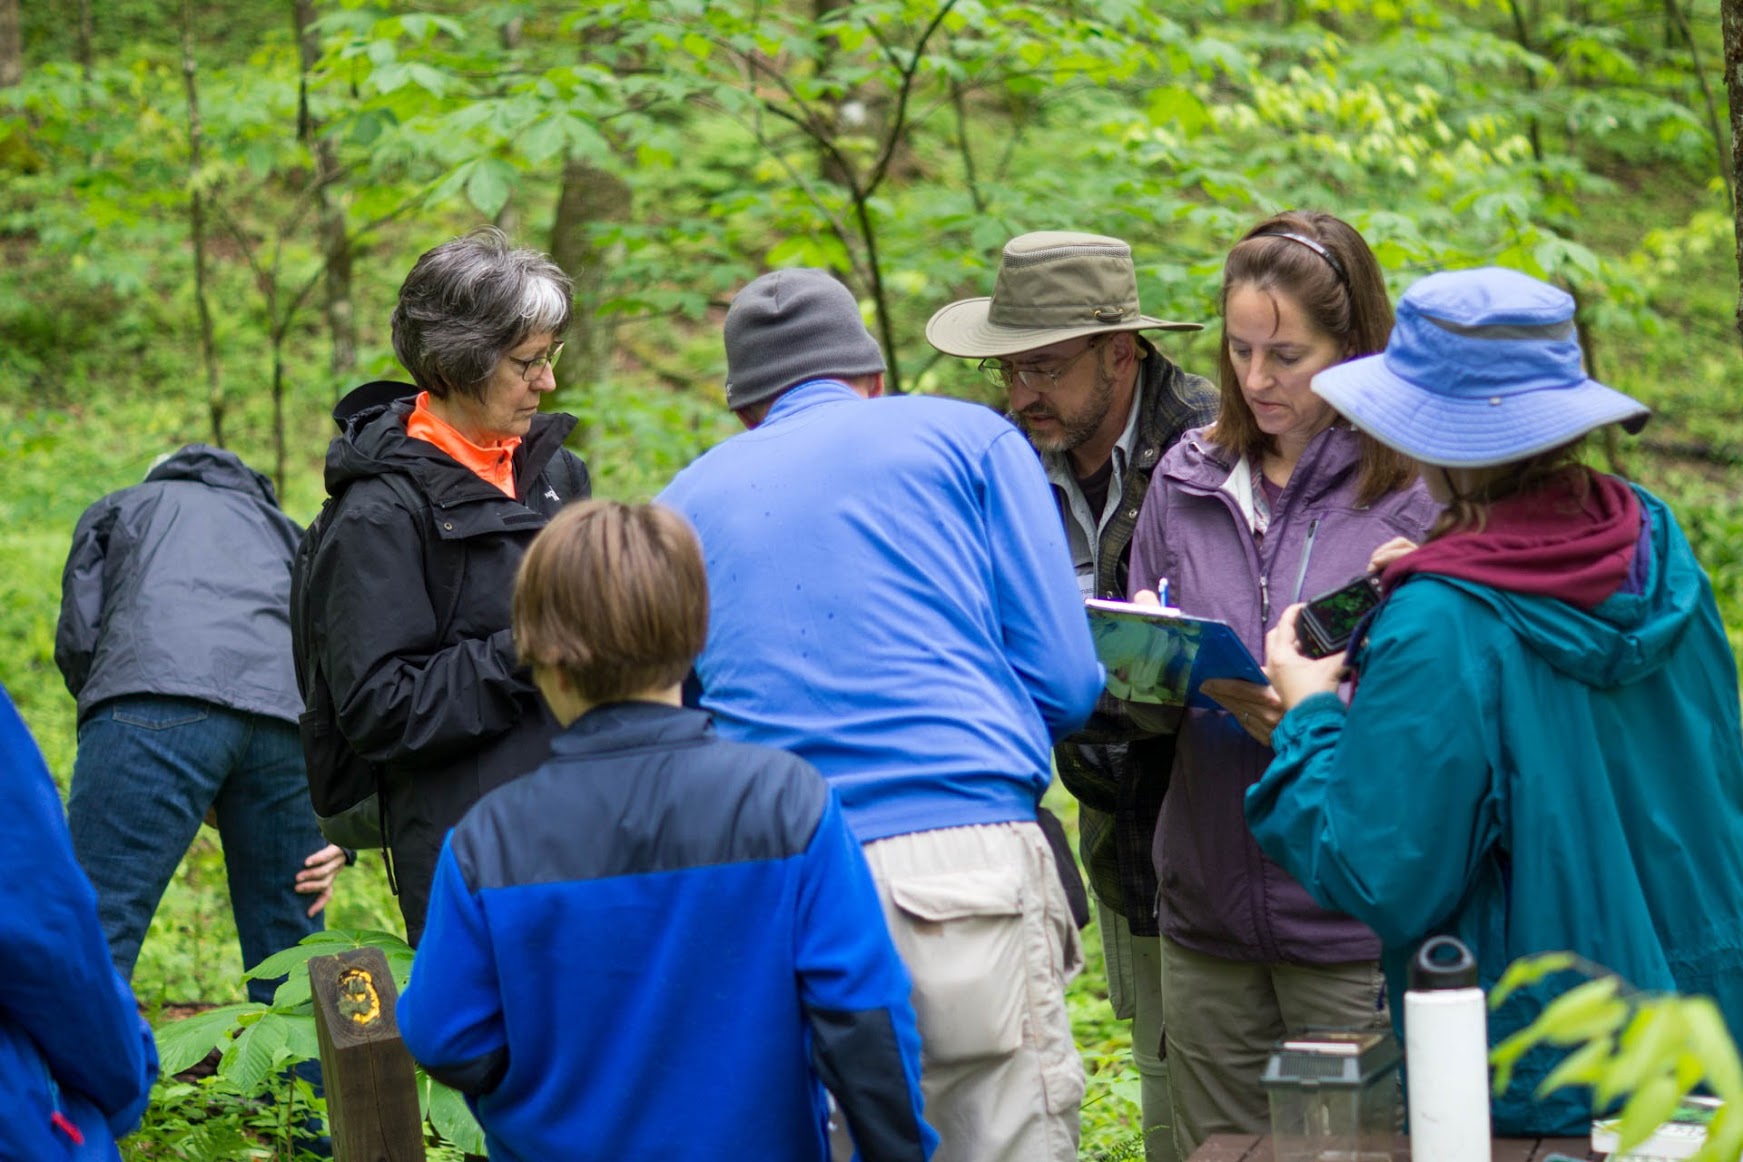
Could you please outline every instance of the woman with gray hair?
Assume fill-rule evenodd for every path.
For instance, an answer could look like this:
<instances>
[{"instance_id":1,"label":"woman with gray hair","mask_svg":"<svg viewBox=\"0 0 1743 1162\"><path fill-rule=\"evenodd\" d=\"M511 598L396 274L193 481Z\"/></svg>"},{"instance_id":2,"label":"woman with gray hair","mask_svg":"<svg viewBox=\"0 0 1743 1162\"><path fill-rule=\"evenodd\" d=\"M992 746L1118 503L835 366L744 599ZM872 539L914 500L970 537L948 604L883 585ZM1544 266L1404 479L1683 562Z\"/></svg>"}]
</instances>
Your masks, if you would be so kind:
<instances>
[{"instance_id":1,"label":"woman with gray hair","mask_svg":"<svg viewBox=\"0 0 1743 1162\"><path fill-rule=\"evenodd\" d=\"M553 372L571 309L572 282L545 254L512 247L501 231L486 226L422 254L401 287L391 326L395 352L416 383L377 381L353 390L333 411L341 432L329 449L324 477L331 502L308 570L306 655L324 676L339 733L353 752L380 770L383 824L410 942L421 936L433 871L445 833L483 793L539 765L557 728L516 655L510 632L510 602L516 569L527 545L562 505L591 494L587 466L562 446L576 419L539 410L540 397L556 388Z\"/></svg>"}]
</instances>

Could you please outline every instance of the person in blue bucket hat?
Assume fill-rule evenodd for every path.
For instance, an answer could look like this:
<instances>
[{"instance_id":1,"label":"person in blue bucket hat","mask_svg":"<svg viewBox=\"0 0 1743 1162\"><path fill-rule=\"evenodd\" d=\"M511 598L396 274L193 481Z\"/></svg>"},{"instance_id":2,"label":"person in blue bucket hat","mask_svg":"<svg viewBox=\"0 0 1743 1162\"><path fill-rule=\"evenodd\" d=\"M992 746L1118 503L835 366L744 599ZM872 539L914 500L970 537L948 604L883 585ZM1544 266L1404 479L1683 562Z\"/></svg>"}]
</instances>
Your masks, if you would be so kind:
<instances>
[{"instance_id":1,"label":"person in blue bucket hat","mask_svg":"<svg viewBox=\"0 0 1743 1162\"><path fill-rule=\"evenodd\" d=\"M1650 492L1583 464L1582 437L1611 422L1638 431L1647 408L1585 375L1569 295L1515 271L1484 269L1431 275L1405 292L1385 352L1323 370L1311 386L1359 428L1414 459L1444 510L1426 543L1382 571L1385 599L1345 654L1315 661L1297 650L1294 608L1267 639L1267 671L1287 710L1274 734L1275 760L1244 802L1258 844L1327 906L1364 920L1380 935L1389 989L1402 991L1405 965L1428 936L1452 933L1473 949L1485 989L1519 956L1569 948L1642 988L1713 996L1734 1034L1743 1033L1743 748L1736 667L1709 583L1669 508ZM1540 1048L1526 1055L1492 1109L1496 1134L1585 1134L1593 1113L1586 1087L1534 1093L1565 1051ZM1489 1016L1491 1044L1528 1024L1573 978L1562 973L1515 994ZM1336 692L1347 669L1355 680L1347 705Z\"/></svg>"}]
</instances>

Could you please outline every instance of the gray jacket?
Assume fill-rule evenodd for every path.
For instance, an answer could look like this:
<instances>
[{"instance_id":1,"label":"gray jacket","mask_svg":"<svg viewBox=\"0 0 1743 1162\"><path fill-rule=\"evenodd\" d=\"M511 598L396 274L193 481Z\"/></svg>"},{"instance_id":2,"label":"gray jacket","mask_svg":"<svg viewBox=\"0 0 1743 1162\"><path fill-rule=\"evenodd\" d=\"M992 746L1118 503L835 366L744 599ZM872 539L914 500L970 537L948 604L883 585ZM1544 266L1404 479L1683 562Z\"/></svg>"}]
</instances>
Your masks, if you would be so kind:
<instances>
[{"instance_id":1,"label":"gray jacket","mask_svg":"<svg viewBox=\"0 0 1743 1162\"><path fill-rule=\"evenodd\" d=\"M152 470L143 483L109 494L88 508L78 523L64 572L54 659L77 702L80 722L101 702L124 695L151 694L187 697L295 723L303 708L294 678L288 614L290 567L301 528L279 509L272 483L229 451L191 443Z\"/></svg>"}]
</instances>

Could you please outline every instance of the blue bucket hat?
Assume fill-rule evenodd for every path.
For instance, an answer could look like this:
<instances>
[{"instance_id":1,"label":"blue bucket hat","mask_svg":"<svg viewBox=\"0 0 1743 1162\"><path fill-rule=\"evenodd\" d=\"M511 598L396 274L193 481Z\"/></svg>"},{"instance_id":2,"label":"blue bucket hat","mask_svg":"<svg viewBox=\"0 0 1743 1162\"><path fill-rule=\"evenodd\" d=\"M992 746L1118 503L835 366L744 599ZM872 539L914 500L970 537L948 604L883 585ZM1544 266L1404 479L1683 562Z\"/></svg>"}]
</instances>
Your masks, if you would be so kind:
<instances>
[{"instance_id":1,"label":"blue bucket hat","mask_svg":"<svg viewBox=\"0 0 1743 1162\"><path fill-rule=\"evenodd\" d=\"M1620 421L1631 434L1642 429L1650 413L1643 404L1585 376L1574 320L1574 300L1564 291L1510 269L1488 268L1435 274L1415 282L1402 297L1385 351L1334 366L1315 375L1311 388L1360 429L1419 462L1445 467L1485 467L1513 462L1560 446L1602 425Z\"/></svg>"}]
</instances>

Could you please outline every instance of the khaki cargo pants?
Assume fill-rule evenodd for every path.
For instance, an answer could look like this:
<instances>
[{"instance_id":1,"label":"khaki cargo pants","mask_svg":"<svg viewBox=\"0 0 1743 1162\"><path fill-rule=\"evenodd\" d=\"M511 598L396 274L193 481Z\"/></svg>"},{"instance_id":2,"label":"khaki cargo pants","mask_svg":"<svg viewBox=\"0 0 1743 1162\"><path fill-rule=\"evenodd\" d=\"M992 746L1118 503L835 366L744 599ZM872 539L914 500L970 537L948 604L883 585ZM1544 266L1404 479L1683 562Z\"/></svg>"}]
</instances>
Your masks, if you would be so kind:
<instances>
[{"instance_id":1,"label":"khaki cargo pants","mask_svg":"<svg viewBox=\"0 0 1743 1162\"><path fill-rule=\"evenodd\" d=\"M922 1043L922 1082L926 1119L941 1136L934 1162L1071 1162L1076 1159L1084 1076L1065 1007L1064 986L1082 967L1082 948L1045 838L1035 823L1009 823L922 831L872 842L864 847L895 944L914 981L912 997ZM852 1157L847 1134L838 1128L831 1143L837 1162Z\"/></svg>"}]
</instances>

